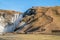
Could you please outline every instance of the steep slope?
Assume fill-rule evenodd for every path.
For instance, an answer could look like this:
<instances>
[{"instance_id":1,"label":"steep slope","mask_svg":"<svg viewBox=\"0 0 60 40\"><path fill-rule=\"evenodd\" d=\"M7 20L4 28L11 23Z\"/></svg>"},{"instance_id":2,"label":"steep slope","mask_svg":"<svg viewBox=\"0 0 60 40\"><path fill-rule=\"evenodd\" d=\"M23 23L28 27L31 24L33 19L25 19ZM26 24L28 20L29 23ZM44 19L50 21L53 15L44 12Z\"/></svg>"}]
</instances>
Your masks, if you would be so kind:
<instances>
[{"instance_id":1,"label":"steep slope","mask_svg":"<svg viewBox=\"0 0 60 40\"><path fill-rule=\"evenodd\" d=\"M48 34L52 33L56 33L60 32L60 7L58 6L54 7L33 7L29 9L24 13L24 17L22 21L22 22L26 22L26 25L23 27L25 28L23 28L19 31L17 32L20 33L46 33L46 34L50 33Z\"/></svg>"}]
</instances>

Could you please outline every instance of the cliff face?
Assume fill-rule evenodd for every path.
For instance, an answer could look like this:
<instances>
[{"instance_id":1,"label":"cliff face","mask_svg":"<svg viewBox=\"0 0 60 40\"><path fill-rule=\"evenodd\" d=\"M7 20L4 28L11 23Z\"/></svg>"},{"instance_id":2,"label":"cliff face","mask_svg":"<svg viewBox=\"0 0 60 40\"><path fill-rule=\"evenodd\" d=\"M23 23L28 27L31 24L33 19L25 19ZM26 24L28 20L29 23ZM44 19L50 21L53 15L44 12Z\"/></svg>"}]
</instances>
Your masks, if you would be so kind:
<instances>
[{"instance_id":1,"label":"cliff face","mask_svg":"<svg viewBox=\"0 0 60 40\"><path fill-rule=\"evenodd\" d=\"M56 7L34 7L30 8L25 12L23 13L25 14L22 14L19 12L8 10L0 10L0 34L4 33L5 32L10 32L23 33L35 33L33 34L38 33L44 33L48 34L55 33L59 33L60 35L60 7L58 6Z\"/></svg>"},{"instance_id":2,"label":"cliff face","mask_svg":"<svg viewBox=\"0 0 60 40\"><path fill-rule=\"evenodd\" d=\"M25 28L23 28L18 32L21 33L49 33L60 32L60 7L33 7L29 9L24 13L24 17L22 21L23 22L24 22L27 24L23 27Z\"/></svg>"}]
</instances>

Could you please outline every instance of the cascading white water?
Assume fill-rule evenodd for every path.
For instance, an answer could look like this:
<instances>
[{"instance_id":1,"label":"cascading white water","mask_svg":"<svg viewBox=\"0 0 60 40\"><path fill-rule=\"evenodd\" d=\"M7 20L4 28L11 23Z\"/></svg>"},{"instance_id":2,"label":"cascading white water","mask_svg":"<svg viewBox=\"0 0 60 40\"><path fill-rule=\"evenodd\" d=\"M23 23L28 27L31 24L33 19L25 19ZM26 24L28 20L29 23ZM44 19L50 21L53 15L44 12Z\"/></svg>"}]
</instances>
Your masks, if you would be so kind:
<instances>
[{"instance_id":1,"label":"cascading white water","mask_svg":"<svg viewBox=\"0 0 60 40\"><path fill-rule=\"evenodd\" d=\"M4 21L4 19L1 15L0 18L0 34L2 34L4 29L5 25L7 25L7 23L3 23Z\"/></svg>"},{"instance_id":2,"label":"cascading white water","mask_svg":"<svg viewBox=\"0 0 60 40\"><path fill-rule=\"evenodd\" d=\"M18 16L13 24L9 25L8 25L4 28L4 32L13 32L14 30L18 25L22 19L23 18L23 14L22 14L18 15Z\"/></svg>"},{"instance_id":3,"label":"cascading white water","mask_svg":"<svg viewBox=\"0 0 60 40\"><path fill-rule=\"evenodd\" d=\"M13 19L11 20L12 24L9 25L8 23L3 23L4 19L5 18L0 17L0 34L6 33L9 32L14 32L14 30L17 26L18 28L18 25L22 19L23 18L23 14L18 15L20 14L13 14L16 16L11 18ZM2 19L3 19L3 20L2 21ZM1 24L1 22L2 22L2 23Z\"/></svg>"}]
</instances>

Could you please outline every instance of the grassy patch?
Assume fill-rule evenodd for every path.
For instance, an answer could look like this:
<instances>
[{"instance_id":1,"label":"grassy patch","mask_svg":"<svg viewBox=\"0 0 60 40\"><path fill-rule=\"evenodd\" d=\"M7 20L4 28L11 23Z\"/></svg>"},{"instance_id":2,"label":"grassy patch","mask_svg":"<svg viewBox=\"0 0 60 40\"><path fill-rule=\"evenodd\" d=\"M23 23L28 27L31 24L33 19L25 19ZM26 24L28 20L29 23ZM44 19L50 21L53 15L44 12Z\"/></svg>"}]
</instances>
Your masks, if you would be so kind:
<instances>
[{"instance_id":1,"label":"grassy patch","mask_svg":"<svg viewBox=\"0 0 60 40\"><path fill-rule=\"evenodd\" d=\"M47 35L35 34L17 34L13 35L8 35L0 36L0 38L2 38L4 40L60 40L60 35Z\"/></svg>"}]
</instances>

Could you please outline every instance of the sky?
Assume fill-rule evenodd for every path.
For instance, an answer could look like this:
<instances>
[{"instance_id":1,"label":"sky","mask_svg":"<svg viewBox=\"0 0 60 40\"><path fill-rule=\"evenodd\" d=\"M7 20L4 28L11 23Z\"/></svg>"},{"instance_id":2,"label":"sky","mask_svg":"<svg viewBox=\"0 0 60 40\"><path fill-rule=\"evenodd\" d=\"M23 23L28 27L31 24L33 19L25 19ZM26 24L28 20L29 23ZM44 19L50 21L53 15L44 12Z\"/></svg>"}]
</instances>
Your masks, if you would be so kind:
<instances>
[{"instance_id":1,"label":"sky","mask_svg":"<svg viewBox=\"0 0 60 40\"><path fill-rule=\"evenodd\" d=\"M0 9L9 10L13 10L22 12L26 12L25 11L33 6L60 6L60 0L0 0Z\"/></svg>"}]
</instances>

